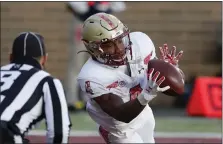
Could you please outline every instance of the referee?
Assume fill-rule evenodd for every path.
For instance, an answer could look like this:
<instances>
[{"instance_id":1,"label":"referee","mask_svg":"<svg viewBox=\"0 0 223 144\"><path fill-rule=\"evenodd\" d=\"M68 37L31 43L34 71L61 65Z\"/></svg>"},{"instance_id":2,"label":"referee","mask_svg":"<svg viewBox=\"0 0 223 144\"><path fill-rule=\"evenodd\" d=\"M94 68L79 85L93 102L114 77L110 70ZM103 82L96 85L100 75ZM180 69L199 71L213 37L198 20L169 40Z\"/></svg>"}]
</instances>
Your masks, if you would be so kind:
<instances>
[{"instance_id":1,"label":"referee","mask_svg":"<svg viewBox=\"0 0 223 144\"><path fill-rule=\"evenodd\" d=\"M66 101L63 88L61 82L43 70L45 64L47 60L47 55L44 44L43 37L37 33L29 32L24 32L19 34L19 35L14 41L10 58L10 64L1 67L0 91L0 129L1 131L0 144L11 143L9 144L20 143L29 143L29 141L24 138L26 133L32 128L32 126L44 119L46 120L47 132L47 143L68 143L69 134L71 125Z\"/></svg>"}]
</instances>

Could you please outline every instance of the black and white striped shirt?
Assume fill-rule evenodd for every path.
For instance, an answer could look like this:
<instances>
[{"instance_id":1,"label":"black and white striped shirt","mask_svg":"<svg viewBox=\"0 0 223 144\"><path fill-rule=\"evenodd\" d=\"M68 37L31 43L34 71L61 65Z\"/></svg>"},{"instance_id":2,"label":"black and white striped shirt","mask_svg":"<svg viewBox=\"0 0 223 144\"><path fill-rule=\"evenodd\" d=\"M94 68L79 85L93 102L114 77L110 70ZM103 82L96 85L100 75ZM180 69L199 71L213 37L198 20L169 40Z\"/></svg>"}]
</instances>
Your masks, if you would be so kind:
<instances>
[{"instance_id":1,"label":"black and white striped shirt","mask_svg":"<svg viewBox=\"0 0 223 144\"><path fill-rule=\"evenodd\" d=\"M44 71L27 64L17 64L13 63L1 67L1 73L0 86L1 90L0 94L1 98L0 109L0 120L10 122L16 125L19 129L21 134L25 133L35 124L43 119L46 119L47 129L47 143L67 143L69 135L71 124L64 92L61 82L58 79L54 78L48 73ZM17 140L18 144L21 140Z\"/></svg>"}]
</instances>

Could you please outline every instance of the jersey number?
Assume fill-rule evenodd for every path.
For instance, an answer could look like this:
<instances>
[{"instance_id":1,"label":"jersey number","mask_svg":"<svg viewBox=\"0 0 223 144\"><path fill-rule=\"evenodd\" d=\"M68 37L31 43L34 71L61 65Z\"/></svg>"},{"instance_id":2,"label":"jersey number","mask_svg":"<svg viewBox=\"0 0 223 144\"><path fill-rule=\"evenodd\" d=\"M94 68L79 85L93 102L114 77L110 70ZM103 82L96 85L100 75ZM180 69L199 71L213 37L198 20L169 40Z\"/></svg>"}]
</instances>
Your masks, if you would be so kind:
<instances>
[{"instance_id":1,"label":"jersey number","mask_svg":"<svg viewBox=\"0 0 223 144\"><path fill-rule=\"evenodd\" d=\"M17 78L18 78L21 73L20 71L1 71L0 87L1 91L2 92L9 89ZM1 95L1 101L5 98L3 97L5 96Z\"/></svg>"}]
</instances>

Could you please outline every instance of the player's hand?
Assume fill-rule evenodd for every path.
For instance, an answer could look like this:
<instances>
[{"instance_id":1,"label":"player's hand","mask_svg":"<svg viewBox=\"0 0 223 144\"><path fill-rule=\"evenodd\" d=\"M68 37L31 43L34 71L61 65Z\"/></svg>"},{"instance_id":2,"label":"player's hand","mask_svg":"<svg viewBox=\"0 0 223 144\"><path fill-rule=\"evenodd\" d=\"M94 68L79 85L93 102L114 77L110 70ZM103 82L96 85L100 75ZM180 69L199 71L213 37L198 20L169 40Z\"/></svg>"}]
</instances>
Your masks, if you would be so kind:
<instances>
[{"instance_id":1,"label":"player's hand","mask_svg":"<svg viewBox=\"0 0 223 144\"><path fill-rule=\"evenodd\" d=\"M164 44L163 47L159 47L160 51L161 58L159 58L170 63L176 66L178 66L178 63L183 54L183 53L182 49L176 56L176 46L173 46L171 51L169 53L168 45L166 44Z\"/></svg>"},{"instance_id":2,"label":"player's hand","mask_svg":"<svg viewBox=\"0 0 223 144\"><path fill-rule=\"evenodd\" d=\"M160 88L160 85L164 82L165 78L164 76L163 76L158 79L158 78L160 74L161 73L157 71L153 76L154 70L154 68L152 68L148 71L147 76L147 81L148 79L146 89L143 90L141 94L137 97L138 100L141 105L147 105L149 101L150 101L157 96L157 92L163 92L169 89L170 87L171 86L166 86L162 88Z\"/></svg>"},{"instance_id":3,"label":"player's hand","mask_svg":"<svg viewBox=\"0 0 223 144\"><path fill-rule=\"evenodd\" d=\"M166 86L162 88L160 88L160 85L164 82L165 78L164 76L163 76L158 79L158 78L160 74L159 70L158 72L157 70L153 76L154 70L154 68L152 68L148 71L147 75L148 81L146 91L151 94L155 94L157 92L163 92L171 88L169 87L171 86Z\"/></svg>"}]
</instances>

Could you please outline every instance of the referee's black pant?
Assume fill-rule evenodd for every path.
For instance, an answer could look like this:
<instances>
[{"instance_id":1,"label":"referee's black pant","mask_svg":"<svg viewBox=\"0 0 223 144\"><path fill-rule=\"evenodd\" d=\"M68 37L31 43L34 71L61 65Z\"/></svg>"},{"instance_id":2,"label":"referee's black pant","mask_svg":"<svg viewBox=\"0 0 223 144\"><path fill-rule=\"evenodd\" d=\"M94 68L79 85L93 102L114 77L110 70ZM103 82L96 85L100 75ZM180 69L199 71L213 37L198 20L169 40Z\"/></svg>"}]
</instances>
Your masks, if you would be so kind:
<instances>
[{"instance_id":1,"label":"referee's black pant","mask_svg":"<svg viewBox=\"0 0 223 144\"><path fill-rule=\"evenodd\" d=\"M16 126L5 121L0 121L0 144L13 144L18 143L29 144L29 141L28 140L23 138L23 137L20 133L17 127Z\"/></svg>"}]
</instances>

